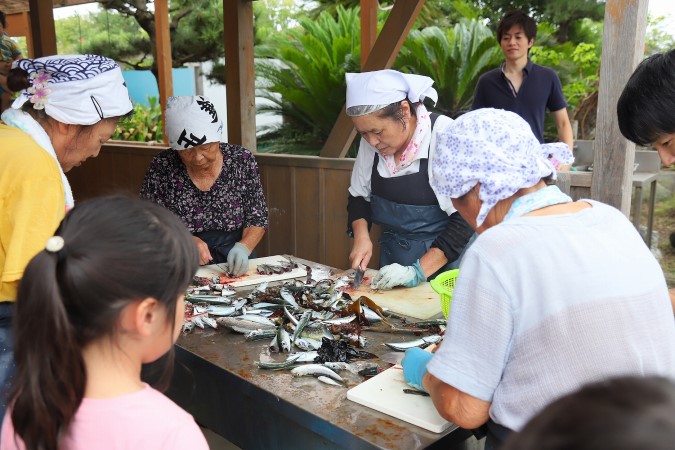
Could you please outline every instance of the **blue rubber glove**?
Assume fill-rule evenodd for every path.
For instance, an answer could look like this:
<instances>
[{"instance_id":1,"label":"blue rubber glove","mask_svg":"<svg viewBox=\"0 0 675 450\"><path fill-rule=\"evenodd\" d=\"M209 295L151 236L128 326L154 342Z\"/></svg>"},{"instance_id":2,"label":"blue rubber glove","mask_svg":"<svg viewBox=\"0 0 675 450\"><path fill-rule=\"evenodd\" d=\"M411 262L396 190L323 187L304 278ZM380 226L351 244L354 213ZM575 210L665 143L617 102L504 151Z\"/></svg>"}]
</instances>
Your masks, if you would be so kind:
<instances>
[{"instance_id":1,"label":"blue rubber glove","mask_svg":"<svg viewBox=\"0 0 675 450\"><path fill-rule=\"evenodd\" d=\"M227 255L227 263L232 274L238 277L244 274L248 271L248 266L249 256L251 252L246 245L237 241Z\"/></svg>"},{"instance_id":2,"label":"blue rubber glove","mask_svg":"<svg viewBox=\"0 0 675 450\"><path fill-rule=\"evenodd\" d=\"M426 391L422 383L424 376L427 372L427 365L433 356L433 353L424 350L418 347L415 347L410 349L406 350L404 358L401 363L403 370L406 383L410 386L416 389Z\"/></svg>"},{"instance_id":3,"label":"blue rubber glove","mask_svg":"<svg viewBox=\"0 0 675 450\"><path fill-rule=\"evenodd\" d=\"M380 269L378 273L373 279L371 283L371 288L377 290L387 290L396 286L415 287L421 282L426 281L426 277L418 259L412 266L403 266L396 263L385 266Z\"/></svg>"}]
</instances>

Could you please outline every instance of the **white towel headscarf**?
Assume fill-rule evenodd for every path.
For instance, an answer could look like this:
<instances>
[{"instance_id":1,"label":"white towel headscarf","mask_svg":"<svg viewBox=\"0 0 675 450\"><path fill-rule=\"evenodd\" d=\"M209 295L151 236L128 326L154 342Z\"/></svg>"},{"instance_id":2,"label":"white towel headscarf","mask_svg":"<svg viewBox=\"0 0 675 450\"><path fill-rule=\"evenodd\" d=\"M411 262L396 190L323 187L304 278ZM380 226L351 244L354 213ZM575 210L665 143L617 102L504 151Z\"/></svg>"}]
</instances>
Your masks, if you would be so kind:
<instances>
[{"instance_id":1,"label":"white towel headscarf","mask_svg":"<svg viewBox=\"0 0 675 450\"><path fill-rule=\"evenodd\" d=\"M548 159L551 155L564 165L573 163L574 158L568 145L562 143L540 144L532 132L528 123L516 114L505 110L489 109L479 109L462 115L437 136L437 145L431 163L431 185L436 195L454 198L462 197L478 183L481 184L479 195L482 205L477 217L477 225L480 226L496 203L510 197L520 189L534 186L543 178L550 176L557 177L556 169Z\"/></svg>"},{"instance_id":2,"label":"white towel headscarf","mask_svg":"<svg viewBox=\"0 0 675 450\"><path fill-rule=\"evenodd\" d=\"M180 151L207 143L220 142L222 138L223 123L219 119L213 103L203 96L178 96L168 98L165 116L166 120L166 131L169 138L169 144L172 149Z\"/></svg>"},{"instance_id":3,"label":"white towel headscarf","mask_svg":"<svg viewBox=\"0 0 675 450\"><path fill-rule=\"evenodd\" d=\"M438 99L438 94L432 86L434 81L426 76L402 73L394 70L382 70L377 71L358 73L345 73L347 87L346 98L346 107L349 116L368 114L384 107L390 104L407 98L413 103L421 102L427 97L432 99L435 103ZM349 109L355 106L380 106L381 108L369 109L359 114L350 113Z\"/></svg>"},{"instance_id":4,"label":"white towel headscarf","mask_svg":"<svg viewBox=\"0 0 675 450\"><path fill-rule=\"evenodd\" d=\"M44 109L47 115L65 124L92 125L105 118L124 116L133 109L120 67L112 59L97 55L56 55L34 59L20 59L12 65L27 71L33 86L20 91L18 98L12 103L12 108L19 109L28 101L32 102L35 109Z\"/></svg>"}]
</instances>

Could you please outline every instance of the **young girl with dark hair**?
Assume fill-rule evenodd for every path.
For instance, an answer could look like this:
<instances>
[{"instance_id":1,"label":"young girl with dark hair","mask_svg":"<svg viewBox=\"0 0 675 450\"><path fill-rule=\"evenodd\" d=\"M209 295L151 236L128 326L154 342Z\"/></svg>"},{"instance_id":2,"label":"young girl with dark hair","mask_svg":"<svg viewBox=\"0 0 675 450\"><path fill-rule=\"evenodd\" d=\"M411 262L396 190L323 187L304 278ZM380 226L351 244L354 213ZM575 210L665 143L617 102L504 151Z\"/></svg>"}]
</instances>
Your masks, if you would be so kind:
<instances>
[{"instance_id":1,"label":"young girl with dark hair","mask_svg":"<svg viewBox=\"0 0 675 450\"><path fill-rule=\"evenodd\" d=\"M184 312L184 292L198 266L198 253L191 236L179 219L166 209L141 200L114 195L80 203L66 215L55 234L29 263L19 286L15 322L15 358L17 369L10 395L8 413L3 421L0 449L90 449L94 448L207 449L206 441L192 417L163 395L141 381L141 365L156 360L171 350L179 332Z\"/></svg>"}]
</instances>

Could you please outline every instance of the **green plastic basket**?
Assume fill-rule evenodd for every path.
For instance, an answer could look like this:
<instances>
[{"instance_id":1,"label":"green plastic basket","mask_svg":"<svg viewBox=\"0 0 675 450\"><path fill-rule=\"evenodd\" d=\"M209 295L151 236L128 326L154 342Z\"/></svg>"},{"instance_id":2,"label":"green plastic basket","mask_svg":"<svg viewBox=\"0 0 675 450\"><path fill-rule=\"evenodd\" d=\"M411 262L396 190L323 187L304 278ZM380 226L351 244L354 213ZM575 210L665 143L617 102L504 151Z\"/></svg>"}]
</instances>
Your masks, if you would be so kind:
<instances>
[{"instance_id":1,"label":"green plastic basket","mask_svg":"<svg viewBox=\"0 0 675 450\"><path fill-rule=\"evenodd\" d=\"M432 287L441 297L441 306L444 317L447 319L449 314L450 305L455 284L456 279L460 269L454 269L442 273L432 280L430 282Z\"/></svg>"}]
</instances>

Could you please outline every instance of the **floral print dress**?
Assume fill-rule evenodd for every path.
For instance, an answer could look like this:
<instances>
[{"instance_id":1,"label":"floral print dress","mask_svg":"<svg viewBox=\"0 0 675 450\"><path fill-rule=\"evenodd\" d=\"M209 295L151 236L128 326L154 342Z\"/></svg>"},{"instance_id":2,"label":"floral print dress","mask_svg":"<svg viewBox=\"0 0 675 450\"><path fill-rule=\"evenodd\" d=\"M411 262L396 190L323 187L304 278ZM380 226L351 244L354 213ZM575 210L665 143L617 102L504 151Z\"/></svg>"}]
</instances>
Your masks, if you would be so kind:
<instances>
[{"instance_id":1,"label":"floral print dress","mask_svg":"<svg viewBox=\"0 0 675 450\"><path fill-rule=\"evenodd\" d=\"M186 168L175 150L165 150L155 156L143 182L140 193L141 198L146 199L165 207L180 217L192 234L210 231L222 231L231 232L250 227L259 227L268 228L268 209L261 184L259 170L255 159L251 152L240 146L221 142L220 149L223 155L223 168L217 180L208 191L202 191L197 188L190 178Z\"/></svg>"}]
</instances>

